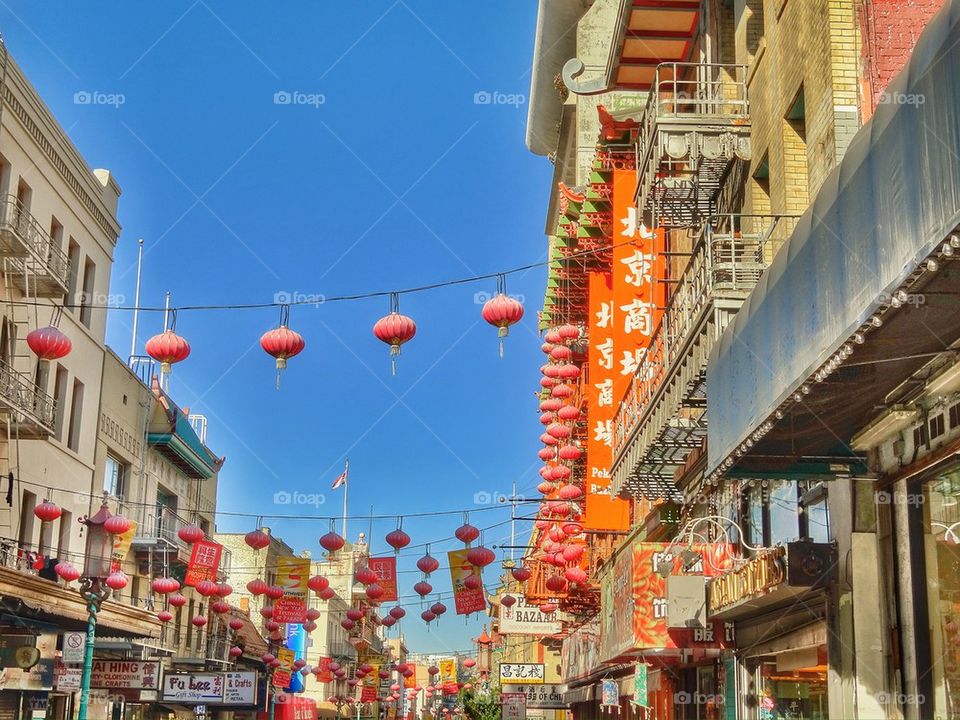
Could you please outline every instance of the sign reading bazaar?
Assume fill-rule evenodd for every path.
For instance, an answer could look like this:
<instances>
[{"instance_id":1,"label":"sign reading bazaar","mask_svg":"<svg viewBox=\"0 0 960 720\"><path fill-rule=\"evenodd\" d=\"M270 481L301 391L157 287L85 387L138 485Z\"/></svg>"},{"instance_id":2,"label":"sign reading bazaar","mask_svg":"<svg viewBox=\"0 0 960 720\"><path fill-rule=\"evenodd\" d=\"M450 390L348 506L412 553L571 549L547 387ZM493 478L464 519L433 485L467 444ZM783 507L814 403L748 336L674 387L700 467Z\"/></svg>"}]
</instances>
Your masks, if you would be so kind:
<instances>
[{"instance_id":1,"label":"sign reading bazaar","mask_svg":"<svg viewBox=\"0 0 960 720\"><path fill-rule=\"evenodd\" d=\"M635 542L622 548L600 584L603 609L601 615L601 661L608 662L640 651L685 648L731 648L734 644L732 625L719 621L708 622L703 628L673 628L668 626L666 578L657 571L663 562L669 565L671 575L703 575L709 577L719 576L733 566L727 546L694 544L688 548L669 545L665 543ZM699 560L686 564L681 561L680 552L688 549L699 555Z\"/></svg>"}]
</instances>

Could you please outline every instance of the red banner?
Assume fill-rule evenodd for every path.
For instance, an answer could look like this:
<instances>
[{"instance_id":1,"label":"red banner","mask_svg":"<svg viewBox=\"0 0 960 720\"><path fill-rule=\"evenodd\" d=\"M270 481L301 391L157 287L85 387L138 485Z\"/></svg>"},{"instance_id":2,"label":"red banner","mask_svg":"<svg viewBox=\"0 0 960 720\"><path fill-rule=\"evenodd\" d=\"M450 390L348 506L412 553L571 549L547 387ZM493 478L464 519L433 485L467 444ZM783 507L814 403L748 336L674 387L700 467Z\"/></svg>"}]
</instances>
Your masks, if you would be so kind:
<instances>
[{"instance_id":1,"label":"red banner","mask_svg":"<svg viewBox=\"0 0 960 720\"><path fill-rule=\"evenodd\" d=\"M469 589L464 584L464 580L471 575L479 574L479 570L469 563L466 557L467 553L466 549L447 552L455 602L456 615L468 615L475 612L483 612L486 608L486 599L482 585L476 589Z\"/></svg>"},{"instance_id":2,"label":"red banner","mask_svg":"<svg viewBox=\"0 0 960 720\"><path fill-rule=\"evenodd\" d=\"M588 432L587 442L584 527L589 530L627 530L629 526L629 505L627 501L611 498L609 493L612 452L614 407L614 343L613 339L614 299L610 274L591 271L588 278L589 337L587 382L586 389Z\"/></svg>"},{"instance_id":3,"label":"red banner","mask_svg":"<svg viewBox=\"0 0 960 720\"><path fill-rule=\"evenodd\" d=\"M222 553L222 545L206 540L200 540L193 544L191 556L184 580L184 585L193 586L204 580L210 580L216 582L219 565Z\"/></svg>"},{"instance_id":4,"label":"red banner","mask_svg":"<svg viewBox=\"0 0 960 720\"><path fill-rule=\"evenodd\" d=\"M384 589L384 595L380 598L380 602L398 601L397 572L397 559L393 556L386 557L371 557L368 561L368 566L378 577L378 584Z\"/></svg>"},{"instance_id":5,"label":"red banner","mask_svg":"<svg viewBox=\"0 0 960 720\"><path fill-rule=\"evenodd\" d=\"M316 677L318 681L326 683L333 682L334 677L333 672L330 668L330 664L334 661L332 657L320 656L317 661L316 667L317 669Z\"/></svg>"},{"instance_id":6,"label":"red banner","mask_svg":"<svg viewBox=\"0 0 960 720\"><path fill-rule=\"evenodd\" d=\"M679 554L685 549L674 545L670 554L665 554L669 544L637 542L633 546L633 601L632 624L635 649L716 648L733 646L732 628L721 621L715 621L702 628L671 628L667 626L666 609L666 579L656 571L659 564L665 562L672 564L671 575L701 574L709 577L719 575L732 566L730 548L725 545L693 545L689 548L700 555L700 560L685 570Z\"/></svg>"}]
</instances>

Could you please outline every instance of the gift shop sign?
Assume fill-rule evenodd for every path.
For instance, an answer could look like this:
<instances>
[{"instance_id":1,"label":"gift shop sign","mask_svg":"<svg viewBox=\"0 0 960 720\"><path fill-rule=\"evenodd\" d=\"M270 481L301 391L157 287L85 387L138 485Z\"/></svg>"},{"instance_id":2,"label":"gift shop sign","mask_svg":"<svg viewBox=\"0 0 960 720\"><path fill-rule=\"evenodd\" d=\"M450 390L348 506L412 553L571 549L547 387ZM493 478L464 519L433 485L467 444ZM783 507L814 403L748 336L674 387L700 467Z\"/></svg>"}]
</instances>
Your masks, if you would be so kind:
<instances>
[{"instance_id":1,"label":"gift shop sign","mask_svg":"<svg viewBox=\"0 0 960 720\"><path fill-rule=\"evenodd\" d=\"M165 675L163 685L162 700L180 703L240 706L255 705L257 700L257 676L255 672L235 672L233 673L173 673Z\"/></svg>"},{"instance_id":2,"label":"gift shop sign","mask_svg":"<svg viewBox=\"0 0 960 720\"><path fill-rule=\"evenodd\" d=\"M541 637L555 634L561 631L560 623L541 611L538 606L528 605L523 595L512 595L516 602L509 608L502 603L502 597L499 607L499 617L500 621L499 632L503 634L519 634L536 635Z\"/></svg>"}]
</instances>

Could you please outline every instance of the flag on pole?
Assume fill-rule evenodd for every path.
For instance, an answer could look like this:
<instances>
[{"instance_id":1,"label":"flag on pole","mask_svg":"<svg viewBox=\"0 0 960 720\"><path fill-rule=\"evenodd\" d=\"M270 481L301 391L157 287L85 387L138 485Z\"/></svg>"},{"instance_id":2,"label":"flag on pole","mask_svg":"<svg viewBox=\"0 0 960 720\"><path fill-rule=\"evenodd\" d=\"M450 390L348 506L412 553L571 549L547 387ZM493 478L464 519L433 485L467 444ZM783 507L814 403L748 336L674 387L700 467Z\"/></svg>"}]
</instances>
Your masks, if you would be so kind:
<instances>
[{"instance_id":1,"label":"flag on pole","mask_svg":"<svg viewBox=\"0 0 960 720\"><path fill-rule=\"evenodd\" d=\"M332 489L336 489L346 484L347 480L348 472L348 466L345 466L344 470L335 480L332 486Z\"/></svg>"}]
</instances>

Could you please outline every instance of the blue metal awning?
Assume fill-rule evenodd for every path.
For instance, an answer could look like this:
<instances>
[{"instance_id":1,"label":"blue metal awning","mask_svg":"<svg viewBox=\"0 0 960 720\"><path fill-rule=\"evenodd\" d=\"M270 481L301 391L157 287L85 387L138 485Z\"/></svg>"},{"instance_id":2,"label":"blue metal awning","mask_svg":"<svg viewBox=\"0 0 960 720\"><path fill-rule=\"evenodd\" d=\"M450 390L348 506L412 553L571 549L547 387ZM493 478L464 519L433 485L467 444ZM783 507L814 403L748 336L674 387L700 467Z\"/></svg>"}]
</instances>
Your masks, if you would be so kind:
<instances>
[{"instance_id":1,"label":"blue metal awning","mask_svg":"<svg viewBox=\"0 0 960 720\"><path fill-rule=\"evenodd\" d=\"M711 354L707 369L708 473L714 471L876 312L890 304L890 296L960 223L960 0L948 0L921 36L908 64L886 91L874 117L856 134L839 166L824 183L818 195Z\"/></svg>"}]
</instances>

